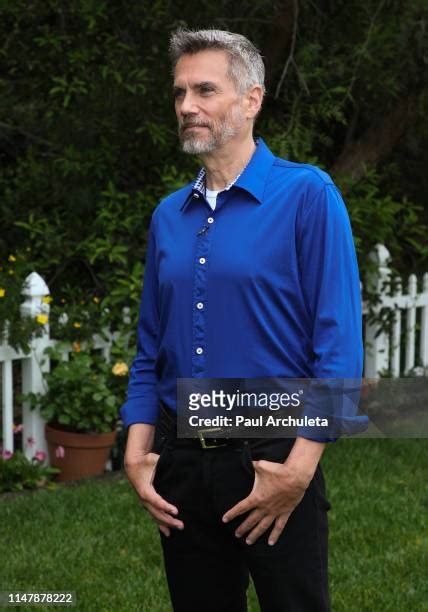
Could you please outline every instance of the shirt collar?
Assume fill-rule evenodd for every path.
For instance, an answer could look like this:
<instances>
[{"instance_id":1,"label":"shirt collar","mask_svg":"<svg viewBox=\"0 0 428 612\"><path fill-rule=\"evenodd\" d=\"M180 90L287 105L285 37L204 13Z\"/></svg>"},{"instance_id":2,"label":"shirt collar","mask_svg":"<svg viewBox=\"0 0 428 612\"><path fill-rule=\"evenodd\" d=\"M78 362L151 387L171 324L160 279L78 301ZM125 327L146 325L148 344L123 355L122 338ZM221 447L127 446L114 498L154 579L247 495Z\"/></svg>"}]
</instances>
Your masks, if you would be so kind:
<instances>
[{"instance_id":1,"label":"shirt collar","mask_svg":"<svg viewBox=\"0 0 428 612\"><path fill-rule=\"evenodd\" d=\"M205 168L202 167L199 172L195 181L193 185L193 190L200 192L201 194L205 194L205 179L206 173Z\"/></svg>"},{"instance_id":2,"label":"shirt collar","mask_svg":"<svg viewBox=\"0 0 428 612\"><path fill-rule=\"evenodd\" d=\"M233 184L249 192L260 204L262 203L267 179L275 157L265 143L259 136L256 140L257 147L248 164L237 178ZM205 169L202 167L198 174L190 192L187 196L180 209L185 210L190 201L194 198L195 193L205 194Z\"/></svg>"}]
</instances>

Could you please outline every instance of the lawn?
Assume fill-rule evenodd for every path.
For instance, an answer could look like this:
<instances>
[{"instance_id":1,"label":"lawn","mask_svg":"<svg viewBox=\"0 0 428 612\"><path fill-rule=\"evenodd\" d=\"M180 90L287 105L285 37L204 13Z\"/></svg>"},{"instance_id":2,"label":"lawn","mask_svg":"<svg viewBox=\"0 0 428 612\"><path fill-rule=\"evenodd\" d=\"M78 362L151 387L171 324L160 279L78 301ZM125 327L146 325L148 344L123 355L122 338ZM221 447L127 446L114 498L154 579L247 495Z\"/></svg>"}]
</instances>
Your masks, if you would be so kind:
<instances>
[{"instance_id":1,"label":"lawn","mask_svg":"<svg viewBox=\"0 0 428 612\"><path fill-rule=\"evenodd\" d=\"M166 612L170 609L156 530L124 477L116 473L106 477L40 491L0 497L0 553L1 557L0 590L76 591L78 610ZM428 441L421 439L407 440L352 439L340 441L328 447L323 462L331 504L330 519L330 575L333 610L340 612L428 610L428 536L427 527L428 505ZM255 612L259 609L251 590L250 611ZM34 609L20 606L19 610Z\"/></svg>"}]
</instances>

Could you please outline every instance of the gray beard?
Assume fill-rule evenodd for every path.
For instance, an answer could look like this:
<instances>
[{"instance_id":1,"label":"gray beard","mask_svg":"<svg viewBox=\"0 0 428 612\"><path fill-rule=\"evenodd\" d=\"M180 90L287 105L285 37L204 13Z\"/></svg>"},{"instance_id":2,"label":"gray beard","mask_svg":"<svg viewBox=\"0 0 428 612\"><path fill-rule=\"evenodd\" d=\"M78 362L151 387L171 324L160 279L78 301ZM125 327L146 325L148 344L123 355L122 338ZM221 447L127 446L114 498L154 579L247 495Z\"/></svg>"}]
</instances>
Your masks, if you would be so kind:
<instances>
[{"instance_id":1,"label":"gray beard","mask_svg":"<svg viewBox=\"0 0 428 612\"><path fill-rule=\"evenodd\" d=\"M218 148L223 144L234 137L239 133L239 129L238 125L233 126L224 121L219 126L215 132L211 131L210 139L203 139L195 137L191 137L183 139L182 135L180 133L180 138L182 151L189 154L198 155L207 154L212 152Z\"/></svg>"},{"instance_id":2,"label":"gray beard","mask_svg":"<svg viewBox=\"0 0 428 612\"><path fill-rule=\"evenodd\" d=\"M204 140L195 138L189 138L181 140L182 152L189 154L198 155L210 153L217 148L218 144L213 135L208 140Z\"/></svg>"}]
</instances>

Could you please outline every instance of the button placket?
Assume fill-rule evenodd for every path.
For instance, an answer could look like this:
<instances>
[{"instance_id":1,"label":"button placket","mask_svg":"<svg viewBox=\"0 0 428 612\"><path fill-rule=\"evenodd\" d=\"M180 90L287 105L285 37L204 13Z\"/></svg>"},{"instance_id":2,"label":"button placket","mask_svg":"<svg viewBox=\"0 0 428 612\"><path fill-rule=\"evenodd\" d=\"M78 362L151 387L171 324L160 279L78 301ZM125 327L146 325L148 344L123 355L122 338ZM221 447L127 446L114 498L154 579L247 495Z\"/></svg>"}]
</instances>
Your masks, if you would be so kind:
<instances>
[{"instance_id":1,"label":"button placket","mask_svg":"<svg viewBox=\"0 0 428 612\"><path fill-rule=\"evenodd\" d=\"M205 218L205 225L208 231L198 233L196 239L196 244L194 264L193 287L193 308L192 319L193 323L192 354L192 377L201 377L205 376L206 366L206 315L207 279L208 269L207 263L212 243L212 237L215 225L213 214Z\"/></svg>"}]
</instances>

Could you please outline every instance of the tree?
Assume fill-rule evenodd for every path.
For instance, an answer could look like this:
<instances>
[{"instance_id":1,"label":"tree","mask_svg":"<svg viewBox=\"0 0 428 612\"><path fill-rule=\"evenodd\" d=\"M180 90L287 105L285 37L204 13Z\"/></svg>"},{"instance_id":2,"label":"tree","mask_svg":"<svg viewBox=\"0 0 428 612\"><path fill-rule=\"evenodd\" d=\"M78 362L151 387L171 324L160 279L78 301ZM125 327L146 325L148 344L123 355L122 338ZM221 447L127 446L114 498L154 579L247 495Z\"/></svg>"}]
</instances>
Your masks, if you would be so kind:
<instances>
[{"instance_id":1,"label":"tree","mask_svg":"<svg viewBox=\"0 0 428 612\"><path fill-rule=\"evenodd\" d=\"M426 109L428 44L425 34L428 12L425 0L411 0L404 4L396 0L274 1L173 2L169 0L109 3L90 0L67 3L57 0L17 0L0 8L0 49L2 101L0 120L0 212L3 230L0 239L1 260L17 249L45 276L55 295L81 296L104 295L112 309L139 298L147 228L152 209L163 195L193 178L198 162L178 152L169 75L168 36L179 24L194 28L215 26L244 33L258 45L266 57L268 94L257 130L277 154L298 161L315 162L331 172L345 194L355 235L362 273L366 270L368 250L379 240L392 252L397 269L425 268L427 252L424 236L425 177L428 124Z\"/></svg>"}]
</instances>

